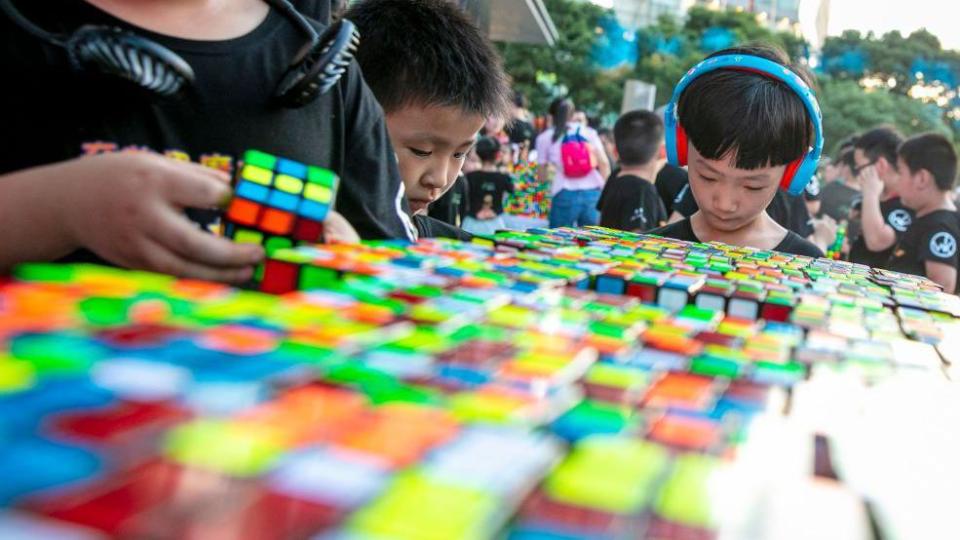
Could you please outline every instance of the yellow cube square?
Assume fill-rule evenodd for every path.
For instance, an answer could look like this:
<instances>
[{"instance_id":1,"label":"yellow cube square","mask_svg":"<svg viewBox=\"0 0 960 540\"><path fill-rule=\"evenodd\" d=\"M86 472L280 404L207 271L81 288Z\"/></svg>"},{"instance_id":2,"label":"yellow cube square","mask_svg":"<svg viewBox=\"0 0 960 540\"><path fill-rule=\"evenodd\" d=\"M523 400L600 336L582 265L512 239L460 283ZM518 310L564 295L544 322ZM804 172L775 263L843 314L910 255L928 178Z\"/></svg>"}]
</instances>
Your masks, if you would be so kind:
<instances>
[{"instance_id":1,"label":"yellow cube square","mask_svg":"<svg viewBox=\"0 0 960 540\"><path fill-rule=\"evenodd\" d=\"M331 200L331 190L324 186L318 184L308 183L304 189L304 196L308 199L320 203L329 204Z\"/></svg>"},{"instance_id":2,"label":"yellow cube square","mask_svg":"<svg viewBox=\"0 0 960 540\"><path fill-rule=\"evenodd\" d=\"M252 182L270 187L273 177L272 171L252 165L245 165L241 173L241 177Z\"/></svg>"},{"instance_id":3,"label":"yellow cube square","mask_svg":"<svg viewBox=\"0 0 960 540\"><path fill-rule=\"evenodd\" d=\"M276 177L274 185L278 190L292 194L299 195L303 190L304 182L301 180L288 175L281 174Z\"/></svg>"}]
</instances>

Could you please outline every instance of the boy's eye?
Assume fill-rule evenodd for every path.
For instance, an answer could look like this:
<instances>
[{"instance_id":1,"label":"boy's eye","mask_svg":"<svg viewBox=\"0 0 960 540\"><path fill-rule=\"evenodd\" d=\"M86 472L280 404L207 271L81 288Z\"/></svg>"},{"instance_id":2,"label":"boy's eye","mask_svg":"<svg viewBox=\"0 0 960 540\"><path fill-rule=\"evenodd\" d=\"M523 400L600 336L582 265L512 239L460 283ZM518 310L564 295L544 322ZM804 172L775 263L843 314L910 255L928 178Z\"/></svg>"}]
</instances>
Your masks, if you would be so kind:
<instances>
[{"instance_id":1,"label":"boy's eye","mask_svg":"<svg viewBox=\"0 0 960 540\"><path fill-rule=\"evenodd\" d=\"M717 181L715 180L717 179L704 176L701 176L701 180L702 180L706 182L712 182Z\"/></svg>"},{"instance_id":2,"label":"boy's eye","mask_svg":"<svg viewBox=\"0 0 960 540\"><path fill-rule=\"evenodd\" d=\"M466 152L456 152L458 153L454 153L453 156L454 158L460 160L465 158L466 156Z\"/></svg>"},{"instance_id":3,"label":"boy's eye","mask_svg":"<svg viewBox=\"0 0 960 540\"><path fill-rule=\"evenodd\" d=\"M411 152L418 157L428 157L433 154L431 153L433 152L426 151L411 147L408 147Z\"/></svg>"},{"instance_id":4,"label":"boy's eye","mask_svg":"<svg viewBox=\"0 0 960 540\"><path fill-rule=\"evenodd\" d=\"M765 189L764 187L750 186L743 186L749 191L755 191L753 192L761 191Z\"/></svg>"}]
</instances>

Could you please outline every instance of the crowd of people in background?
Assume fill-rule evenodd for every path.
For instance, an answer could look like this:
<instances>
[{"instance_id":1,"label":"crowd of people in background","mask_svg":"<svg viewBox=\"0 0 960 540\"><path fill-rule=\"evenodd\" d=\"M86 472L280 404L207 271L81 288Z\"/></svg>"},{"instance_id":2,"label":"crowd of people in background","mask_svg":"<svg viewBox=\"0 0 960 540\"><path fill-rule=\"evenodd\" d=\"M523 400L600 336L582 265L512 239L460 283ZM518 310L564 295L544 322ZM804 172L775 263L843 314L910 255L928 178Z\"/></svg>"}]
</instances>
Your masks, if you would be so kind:
<instances>
[{"instance_id":1,"label":"crowd of people in background","mask_svg":"<svg viewBox=\"0 0 960 540\"><path fill-rule=\"evenodd\" d=\"M474 234L485 234L506 226L502 217L504 200L512 192L510 172L516 164L537 161L540 181L550 183L552 200L548 223L550 227L599 225L627 231L663 233L657 229L689 219L699 208L691 189L687 169L668 164L664 151L664 128L661 111L628 111L621 116L610 128L589 120L568 98L556 98L542 117L533 116L523 95L516 92L512 117L503 124L487 123L456 184L431 210L450 216L450 201L458 209L451 222ZM822 159L817 174L799 196L778 190L765 210L774 221L829 256L870 266L928 276L950 290L957 290L957 243L960 238L960 216L954 184L957 158L948 139L938 134L925 134L906 140L891 127L880 126L837 143L833 152ZM572 144L584 152L583 169L575 170L565 158Z\"/></svg>"}]
</instances>

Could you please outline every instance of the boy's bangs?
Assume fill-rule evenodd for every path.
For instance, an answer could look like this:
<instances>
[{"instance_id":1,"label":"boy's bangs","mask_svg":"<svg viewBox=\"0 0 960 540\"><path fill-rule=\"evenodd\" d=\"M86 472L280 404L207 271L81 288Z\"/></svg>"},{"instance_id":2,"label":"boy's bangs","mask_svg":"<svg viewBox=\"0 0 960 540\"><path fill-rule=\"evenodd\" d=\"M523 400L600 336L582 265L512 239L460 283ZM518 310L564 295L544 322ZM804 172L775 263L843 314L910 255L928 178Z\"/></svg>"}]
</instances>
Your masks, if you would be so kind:
<instances>
[{"instance_id":1,"label":"boy's bangs","mask_svg":"<svg viewBox=\"0 0 960 540\"><path fill-rule=\"evenodd\" d=\"M735 167L747 170L787 164L803 156L813 142L813 128L801 99L786 85L762 75L736 71L716 71L704 75L691 83L679 100L679 119L694 147L706 159L717 160L735 156Z\"/></svg>"}]
</instances>

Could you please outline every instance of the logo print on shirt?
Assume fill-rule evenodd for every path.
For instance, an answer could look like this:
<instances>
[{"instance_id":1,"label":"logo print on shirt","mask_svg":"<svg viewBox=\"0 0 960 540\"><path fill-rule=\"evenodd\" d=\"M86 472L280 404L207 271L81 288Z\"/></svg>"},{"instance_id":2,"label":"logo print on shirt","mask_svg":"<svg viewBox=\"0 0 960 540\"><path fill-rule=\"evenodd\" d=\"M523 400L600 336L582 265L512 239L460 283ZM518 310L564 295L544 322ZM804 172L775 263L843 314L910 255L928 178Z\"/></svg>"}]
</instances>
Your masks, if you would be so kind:
<instances>
[{"instance_id":1,"label":"logo print on shirt","mask_svg":"<svg viewBox=\"0 0 960 540\"><path fill-rule=\"evenodd\" d=\"M806 191L809 196L814 197L818 196L821 190L819 181L815 178L812 178L806 187Z\"/></svg>"},{"instance_id":2,"label":"logo print on shirt","mask_svg":"<svg viewBox=\"0 0 960 540\"><path fill-rule=\"evenodd\" d=\"M905 232L910 226L912 221L911 217L907 211L902 209L894 209L888 216L888 222L894 229L900 232Z\"/></svg>"},{"instance_id":3,"label":"logo print on shirt","mask_svg":"<svg viewBox=\"0 0 960 540\"><path fill-rule=\"evenodd\" d=\"M957 240L948 232L942 231L937 233L931 238L929 247L931 252L936 256L942 258L950 258L957 252Z\"/></svg>"}]
</instances>

